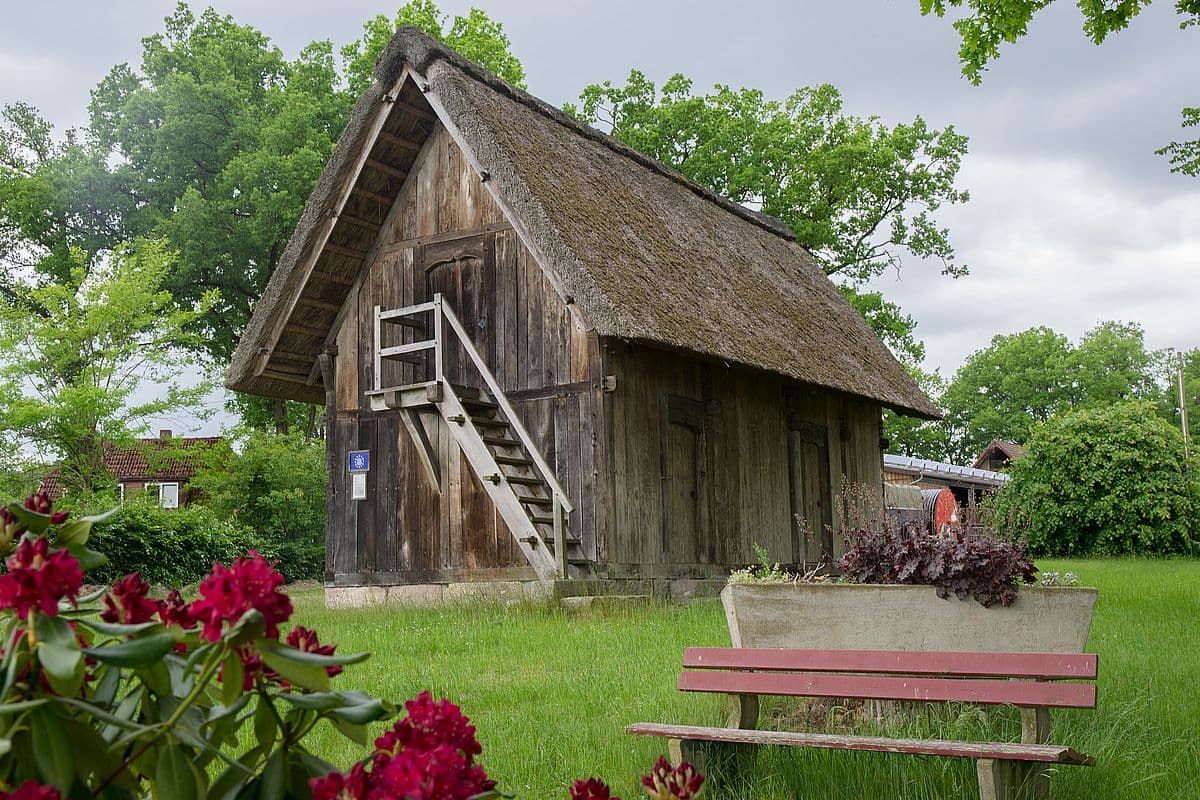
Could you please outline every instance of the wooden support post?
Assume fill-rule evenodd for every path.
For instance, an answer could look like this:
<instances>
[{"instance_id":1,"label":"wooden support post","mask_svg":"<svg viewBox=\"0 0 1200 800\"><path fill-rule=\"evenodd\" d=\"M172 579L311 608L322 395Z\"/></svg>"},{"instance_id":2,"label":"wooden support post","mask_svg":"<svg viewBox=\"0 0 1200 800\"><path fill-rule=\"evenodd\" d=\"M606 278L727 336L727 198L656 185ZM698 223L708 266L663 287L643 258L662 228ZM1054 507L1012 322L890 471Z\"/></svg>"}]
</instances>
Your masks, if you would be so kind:
<instances>
[{"instance_id":1,"label":"wooden support post","mask_svg":"<svg viewBox=\"0 0 1200 800\"><path fill-rule=\"evenodd\" d=\"M373 388L376 392L382 388L382 384L381 367L382 363L381 352L382 345L381 330L381 305L375 305L373 311Z\"/></svg>"},{"instance_id":2,"label":"wooden support post","mask_svg":"<svg viewBox=\"0 0 1200 800\"><path fill-rule=\"evenodd\" d=\"M435 381L440 384L443 380L444 322L443 302L441 293L436 293L433 300L434 346L434 361Z\"/></svg>"},{"instance_id":3,"label":"wooden support post","mask_svg":"<svg viewBox=\"0 0 1200 800\"><path fill-rule=\"evenodd\" d=\"M1041 800L1049 795L1040 793L1045 766L1038 762L1029 762L994 759L978 759L977 770L980 792L980 800ZM1045 785L1048 790L1048 780Z\"/></svg>"},{"instance_id":4,"label":"wooden support post","mask_svg":"<svg viewBox=\"0 0 1200 800\"><path fill-rule=\"evenodd\" d=\"M1022 733L1021 742L1031 744L1044 744L1049 743L1051 723L1049 708L1045 707L1021 708ZM1044 800L1049 797L1050 777L1047 771L1043 770L1031 777L1033 783L1031 796L1039 800Z\"/></svg>"},{"instance_id":5,"label":"wooden support post","mask_svg":"<svg viewBox=\"0 0 1200 800\"><path fill-rule=\"evenodd\" d=\"M553 492L553 524L555 556L559 577L565 580L569 578L568 569L565 515L561 500L561 495L557 492Z\"/></svg>"},{"instance_id":6,"label":"wooden support post","mask_svg":"<svg viewBox=\"0 0 1200 800\"><path fill-rule=\"evenodd\" d=\"M727 721L726 727L751 730L756 729L759 712L759 695L747 694L729 694L730 704L730 711Z\"/></svg>"}]
</instances>

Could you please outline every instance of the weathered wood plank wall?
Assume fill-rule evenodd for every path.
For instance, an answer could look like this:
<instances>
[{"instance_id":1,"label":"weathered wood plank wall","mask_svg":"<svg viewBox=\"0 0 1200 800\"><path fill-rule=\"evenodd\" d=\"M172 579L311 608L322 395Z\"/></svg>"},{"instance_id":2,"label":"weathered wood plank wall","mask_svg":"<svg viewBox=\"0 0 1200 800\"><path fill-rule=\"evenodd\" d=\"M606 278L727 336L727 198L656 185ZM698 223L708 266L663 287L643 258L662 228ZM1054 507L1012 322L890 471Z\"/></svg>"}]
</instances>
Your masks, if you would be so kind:
<instances>
[{"instance_id":1,"label":"weathered wood plank wall","mask_svg":"<svg viewBox=\"0 0 1200 800\"><path fill-rule=\"evenodd\" d=\"M348 500L349 490L333 493L328 570L343 582L416 582L524 575L525 560L473 472L436 413L420 415L442 476L440 488L430 482L398 411L372 412L364 393L374 385L371 351L374 306L397 307L423 302L441 291L456 311L526 426L576 505L568 525L594 559L598 554L599 509L596 472L600 405L600 356L595 336L581 327L524 247L447 132L439 126L428 138L391 212L373 263L366 268L357 294L351 298L337 336L337 419L329 445L336 450L333 481L347 483L346 454L353 449L372 449L367 501ZM429 366L388 362L383 366L382 385L401 385L433 379ZM480 385L461 351L449 353L447 372L457 382ZM386 325L385 346L428 338L423 332Z\"/></svg>"},{"instance_id":2,"label":"weathered wood plank wall","mask_svg":"<svg viewBox=\"0 0 1200 800\"><path fill-rule=\"evenodd\" d=\"M835 503L852 481L868 495L881 494L880 407L872 402L798 385L759 372L732 368L684 355L606 340L604 372L617 377L617 391L605 397L609 463L604 501L611 514L608 567L611 575L724 574L730 565L754 562L753 544L763 545L773 559L786 563L805 559L794 541L789 432L802 426L822 431L827 461L828 501ZM834 556L841 553L839 507L829 513ZM693 475L679 474L695 461Z\"/></svg>"}]
</instances>

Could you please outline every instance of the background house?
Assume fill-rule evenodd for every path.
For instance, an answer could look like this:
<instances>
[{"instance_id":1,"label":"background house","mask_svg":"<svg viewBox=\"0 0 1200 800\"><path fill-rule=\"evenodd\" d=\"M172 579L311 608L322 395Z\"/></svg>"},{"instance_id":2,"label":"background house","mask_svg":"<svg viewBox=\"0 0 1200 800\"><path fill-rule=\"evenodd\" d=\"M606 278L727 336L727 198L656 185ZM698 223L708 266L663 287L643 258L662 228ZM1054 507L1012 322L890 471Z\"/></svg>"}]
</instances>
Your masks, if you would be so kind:
<instances>
[{"instance_id":1,"label":"background house","mask_svg":"<svg viewBox=\"0 0 1200 800\"><path fill-rule=\"evenodd\" d=\"M923 490L949 488L957 502L962 508L973 509L986 493L993 491L1008 482L1009 476L1000 472L906 456L884 454L883 459L883 479L887 484L915 486Z\"/></svg>"},{"instance_id":2,"label":"background house","mask_svg":"<svg viewBox=\"0 0 1200 800\"><path fill-rule=\"evenodd\" d=\"M203 465L202 454L204 450L221 442L221 437L174 437L171 430L161 430L158 437L139 439L134 445L126 447L108 447L105 456L105 466L116 482L122 502L137 492L148 491L154 494L162 508L175 508L189 504L196 494L188 488L188 483ZM55 469L41 481L40 490L48 493L53 500L59 498L63 491Z\"/></svg>"},{"instance_id":3,"label":"background house","mask_svg":"<svg viewBox=\"0 0 1200 800\"><path fill-rule=\"evenodd\" d=\"M239 392L325 403L328 426L327 598L379 597L360 587L388 587L387 597L438 597L464 583L573 579L674 581L722 576L752 559L755 542L784 563L815 562L839 548L837 500L848 482L864 487L877 507L882 503L880 420L883 407L932 419L935 408L782 223L709 193L678 174L472 65L414 29L400 29L376 67L377 82L361 98L239 345L225 383Z\"/></svg>"},{"instance_id":4,"label":"background house","mask_svg":"<svg viewBox=\"0 0 1200 800\"><path fill-rule=\"evenodd\" d=\"M1024 454L1026 448L1017 442L994 439L986 446L974 462L973 467L986 470L997 471L1005 471L1012 461Z\"/></svg>"}]
</instances>

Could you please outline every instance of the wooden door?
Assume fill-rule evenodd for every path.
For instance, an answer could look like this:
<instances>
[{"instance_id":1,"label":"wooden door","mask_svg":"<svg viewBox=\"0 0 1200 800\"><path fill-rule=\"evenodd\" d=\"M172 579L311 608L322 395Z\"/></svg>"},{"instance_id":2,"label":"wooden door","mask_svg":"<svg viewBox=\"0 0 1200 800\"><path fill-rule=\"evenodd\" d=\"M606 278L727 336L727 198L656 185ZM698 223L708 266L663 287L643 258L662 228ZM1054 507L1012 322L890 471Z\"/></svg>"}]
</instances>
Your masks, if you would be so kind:
<instances>
[{"instance_id":1,"label":"wooden door","mask_svg":"<svg viewBox=\"0 0 1200 800\"><path fill-rule=\"evenodd\" d=\"M494 270L494 247L489 234L477 234L424 245L422 259L427 297L431 300L435 294L440 294L462 323L477 350L484 354L490 351L492 304L485 291L485 283ZM444 368L446 377L457 385L481 386L480 379L457 338L447 332L447 340L444 347Z\"/></svg>"},{"instance_id":2,"label":"wooden door","mask_svg":"<svg viewBox=\"0 0 1200 800\"><path fill-rule=\"evenodd\" d=\"M710 493L708 471L708 432L703 401L671 396L667 398L663 424L661 462L662 466L663 512L662 548L664 561L671 563L698 563L701 552L708 552L701 543L707 543L710 513Z\"/></svg>"},{"instance_id":3,"label":"wooden door","mask_svg":"<svg viewBox=\"0 0 1200 800\"><path fill-rule=\"evenodd\" d=\"M807 423L789 425L789 462L793 539L793 562L798 563L815 563L833 554L832 505L827 430L823 426Z\"/></svg>"}]
</instances>

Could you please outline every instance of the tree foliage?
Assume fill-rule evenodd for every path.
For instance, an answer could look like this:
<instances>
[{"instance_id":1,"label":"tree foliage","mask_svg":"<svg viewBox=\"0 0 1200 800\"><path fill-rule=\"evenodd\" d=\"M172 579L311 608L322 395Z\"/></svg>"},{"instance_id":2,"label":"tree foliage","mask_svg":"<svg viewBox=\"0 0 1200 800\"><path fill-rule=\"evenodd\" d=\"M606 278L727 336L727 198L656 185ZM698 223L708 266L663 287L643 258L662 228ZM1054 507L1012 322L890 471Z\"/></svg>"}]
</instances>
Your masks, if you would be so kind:
<instances>
[{"instance_id":1,"label":"tree foliage","mask_svg":"<svg viewBox=\"0 0 1200 800\"><path fill-rule=\"evenodd\" d=\"M954 457L964 460L972 459L993 438L1025 443L1036 425L1069 410L1136 399L1158 400L1161 390L1156 380L1161 356L1146 349L1142 327L1132 323L1104 322L1085 334L1077 345L1045 326L1009 335L996 335L989 346L970 355L941 395Z\"/></svg>"},{"instance_id":2,"label":"tree foliage","mask_svg":"<svg viewBox=\"0 0 1200 800\"><path fill-rule=\"evenodd\" d=\"M1200 537L1200 486L1184 460L1182 434L1145 402L1127 402L1069 411L1035 427L1025 454L1011 465L1011 480L994 501L998 519L1028 530L1029 548L1037 554L1055 555L1195 553Z\"/></svg>"},{"instance_id":3,"label":"tree foliage","mask_svg":"<svg viewBox=\"0 0 1200 800\"><path fill-rule=\"evenodd\" d=\"M80 258L64 280L35 286L16 284L19 301L0 302L0 430L8 436L7 448L27 449L59 464L61 483L69 489L91 492L112 483L103 463L105 446L128 442L150 416L199 410L208 385L187 386L179 379L185 368L199 364L194 354L202 339L196 324L216 300L213 292L203 294L190 309L179 309L163 286L174 265L173 257L160 242L143 242L115 250L110 259L88 271ZM146 384L155 384L156 396L146 399L137 390Z\"/></svg>"},{"instance_id":4,"label":"tree foliage","mask_svg":"<svg viewBox=\"0 0 1200 800\"><path fill-rule=\"evenodd\" d=\"M327 474L323 442L307 440L298 434L274 435L254 430L233 436L234 449L227 446L209 455L207 466L195 476L190 485L204 495L204 505L219 517L230 519L246 526L252 526L251 545L279 560L277 567L290 581L323 578L325 549L324 529Z\"/></svg>"},{"instance_id":5,"label":"tree foliage","mask_svg":"<svg viewBox=\"0 0 1200 800\"><path fill-rule=\"evenodd\" d=\"M183 309L195 308L206 296L196 347L219 362L227 361L271 272L275 269L307 199L346 122L355 97L372 79L373 63L394 29L383 15L366 23L363 38L337 51L331 41L313 41L290 60L263 32L209 9L197 15L181 2L167 19L162 32L144 38L140 63L115 65L92 92L87 127L58 136L31 105L17 103L0 112L0 259L11 268L0 274L0 294L17 301L13 275L25 274L32 283L66 281L75 269L93 270L123 243L139 238L162 238L177 255L174 267L161 284ZM418 26L511 81L522 84L524 72L500 26L479 9L449 19L429 0L415 0L400 8L395 22ZM299 414L292 408L273 409L252 400L247 410L252 418L275 412L277 423Z\"/></svg>"},{"instance_id":6,"label":"tree foliage","mask_svg":"<svg viewBox=\"0 0 1200 800\"><path fill-rule=\"evenodd\" d=\"M1029 26L1036 14L1052 4L1053 0L918 0L922 15L945 16L948 8L966 8L967 14L954 21L953 25L960 37L959 59L963 75L976 85L980 83L989 63L999 57L1001 45L1014 43L1028 33ZM1076 0L1083 19L1083 31L1087 38L1097 45L1102 44L1111 34L1124 30L1145 7L1150 5L1150 0ZM1200 139L1190 141L1173 142L1155 152L1171 157L1172 171L1195 176L1200 174ZM1179 27L1183 29L1200 25L1200 0L1175 0L1174 6L1180 18ZM1200 107L1183 108L1183 128L1200 126Z\"/></svg>"}]
</instances>

